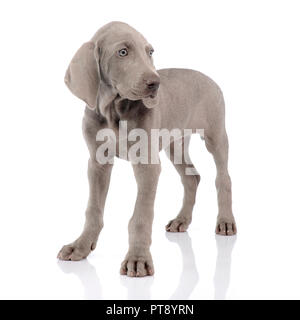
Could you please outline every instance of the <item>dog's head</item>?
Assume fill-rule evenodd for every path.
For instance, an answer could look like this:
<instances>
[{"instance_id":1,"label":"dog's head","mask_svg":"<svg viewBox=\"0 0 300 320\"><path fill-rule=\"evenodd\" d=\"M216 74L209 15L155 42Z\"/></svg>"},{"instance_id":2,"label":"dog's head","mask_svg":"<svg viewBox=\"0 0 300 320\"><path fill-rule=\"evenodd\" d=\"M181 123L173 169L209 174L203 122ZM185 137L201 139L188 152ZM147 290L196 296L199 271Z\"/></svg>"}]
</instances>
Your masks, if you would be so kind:
<instances>
[{"instance_id":1,"label":"dog's head","mask_svg":"<svg viewBox=\"0 0 300 320\"><path fill-rule=\"evenodd\" d=\"M100 112L105 115L107 107L118 95L129 100L143 100L144 104L149 108L153 107L157 102L157 93L160 82L159 76L155 69L153 62L152 55L154 51L152 47L141 34L127 24L120 22L111 22L100 29L89 42L83 44L76 53L71 62L67 70L65 77L65 82L73 94L86 102L90 108L95 108L99 102Z\"/></svg>"}]
</instances>

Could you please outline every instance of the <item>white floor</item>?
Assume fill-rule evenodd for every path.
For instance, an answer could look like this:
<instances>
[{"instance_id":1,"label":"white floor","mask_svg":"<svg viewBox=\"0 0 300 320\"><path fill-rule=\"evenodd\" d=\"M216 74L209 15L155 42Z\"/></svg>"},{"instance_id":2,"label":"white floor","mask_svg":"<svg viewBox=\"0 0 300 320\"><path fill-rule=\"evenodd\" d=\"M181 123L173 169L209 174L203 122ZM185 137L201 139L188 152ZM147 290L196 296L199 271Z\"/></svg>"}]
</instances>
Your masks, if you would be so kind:
<instances>
[{"instance_id":1,"label":"white floor","mask_svg":"<svg viewBox=\"0 0 300 320\"><path fill-rule=\"evenodd\" d=\"M114 169L105 212L105 224L96 249L86 260L79 262L61 262L56 260L56 255L61 246L73 240L80 233L84 220L84 212L87 196L86 163L85 155L67 166L63 162L61 172L57 174L45 174L51 186L45 190L44 176L37 178L34 193L26 187L31 171L26 172L20 187L20 196L16 201L12 194L1 202L9 209L1 226L0 238L1 242L0 298L5 299L185 299L255 299L300 298L299 224L297 205L297 190L277 189L277 185L260 171L258 184L253 173L241 170L239 175L236 170L231 170L234 189L234 210L238 226L238 235L234 237L214 236L214 227L217 211L213 161L198 137L192 139L191 148L198 163L199 170L202 174L202 180L198 191L193 222L188 233L172 234L164 232L164 226L177 212L181 205L182 191L179 177L164 155L162 159L163 168L157 193L152 252L156 271L154 277L133 279L119 275L119 267L127 249L127 224L133 208L136 190L132 170L128 162L117 160ZM244 156L241 151L236 157ZM288 167L285 173L290 177ZM264 166L265 175L269 172Z\"/></svg>"}]
</instances>

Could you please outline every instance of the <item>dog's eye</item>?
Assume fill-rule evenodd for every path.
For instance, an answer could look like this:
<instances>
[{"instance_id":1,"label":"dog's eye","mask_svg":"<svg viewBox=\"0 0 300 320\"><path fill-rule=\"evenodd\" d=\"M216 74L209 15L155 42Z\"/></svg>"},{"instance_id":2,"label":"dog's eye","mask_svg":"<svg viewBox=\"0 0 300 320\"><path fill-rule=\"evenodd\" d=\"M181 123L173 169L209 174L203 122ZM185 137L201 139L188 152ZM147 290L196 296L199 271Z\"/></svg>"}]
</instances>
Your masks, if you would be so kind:
<instances>
[{"instance_id":1,"label":"dog's eye","mask_svg":"<svg viewBox=\"0 0 300 320\"><path fill-rule=\"evenodd\" d=\"M124 48L118 51L118 55L121 57L127 56L128 54L128 53L127 49Z\"/></svg>"},{"instance_id":2,"label":"dog's eye","mask_svg":"<svg viewBox=\"0 0 300 320\"><path fill-rule=\"evenodd\" d=\"M151 49L149 52L149 56L151 57L153 55L154 49Z\"/></svg>"}]
</instances>

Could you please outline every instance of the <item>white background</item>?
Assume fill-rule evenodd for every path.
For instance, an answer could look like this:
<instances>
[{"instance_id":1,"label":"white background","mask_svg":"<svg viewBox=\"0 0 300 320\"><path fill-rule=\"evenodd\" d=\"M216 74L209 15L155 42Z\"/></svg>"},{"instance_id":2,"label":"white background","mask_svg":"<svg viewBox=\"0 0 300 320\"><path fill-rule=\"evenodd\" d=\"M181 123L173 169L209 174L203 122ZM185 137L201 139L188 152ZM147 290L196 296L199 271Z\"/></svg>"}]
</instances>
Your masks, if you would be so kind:
<instances>
[{"instance_id":1,"label":"white background","mask_svg":"<svg viewBox=\"0 0 300 320\"><path fill-rule=\"evenodd\" d=\"M300 299L300 273L299 240L300 218L299 190L300 172L299 134L300 23L299 1L173 1L12 1L0 3L0 102L0 162L0 299L82 299L87 298L120 299L134 298L155 299L223 299ZM215 237L214 230L217 211L216 193L214 185L215 167L212 158L198 136L192 139L191 156L202 178L198 191L193 222L188 233L166 235L164 225L179 212L182 198L182 189L179 177L164 155L161 156L163 168L157 194L152 251L156 272L154 277L131 279L119 275L119 267L127 249L127 224L133 211L136 189L133 173L129 163L122 160L116 160L105 210L105 225L96 250L83 262L58 262L55 257L62 245L73 241L82 230L88 194L87 171L88 152L81 133L81 121L85 104L72 95L63 83L64 74L70 59L83 42L88 41L99 27L112 20L120 20L128 23L141 32L155 48L154 60L157 68L180 67L199 70L213 78L223 90L226 102L226 120L230 146L230 172L233 184L233 208L238 227L238 237Z\"/></svg>"}]
</instances>

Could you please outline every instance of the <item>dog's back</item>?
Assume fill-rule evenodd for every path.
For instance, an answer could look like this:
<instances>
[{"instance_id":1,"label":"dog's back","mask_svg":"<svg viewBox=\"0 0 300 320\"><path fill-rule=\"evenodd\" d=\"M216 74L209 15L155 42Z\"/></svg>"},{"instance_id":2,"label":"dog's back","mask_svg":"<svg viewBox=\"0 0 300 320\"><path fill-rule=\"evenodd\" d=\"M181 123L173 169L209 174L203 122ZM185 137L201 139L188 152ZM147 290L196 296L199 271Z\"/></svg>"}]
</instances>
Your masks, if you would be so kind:
<instances>
[{"instance_id":1,"label":"dog's back","mask_svg":"<svg viewBox=\"0 0 300 320\"><path fill-rule=\"evenodd\" d=\"M164 96L162 100L164 103L160 105L160 110L162 114L162 127L170 129L174 128L209 129L209 122L218 120L222 122L224 118L224 104L222 92L218 85L209 77L198 71L187 69L170 68L158 70L161 80L160 94Z\"/></svg>"}]
</instances>

